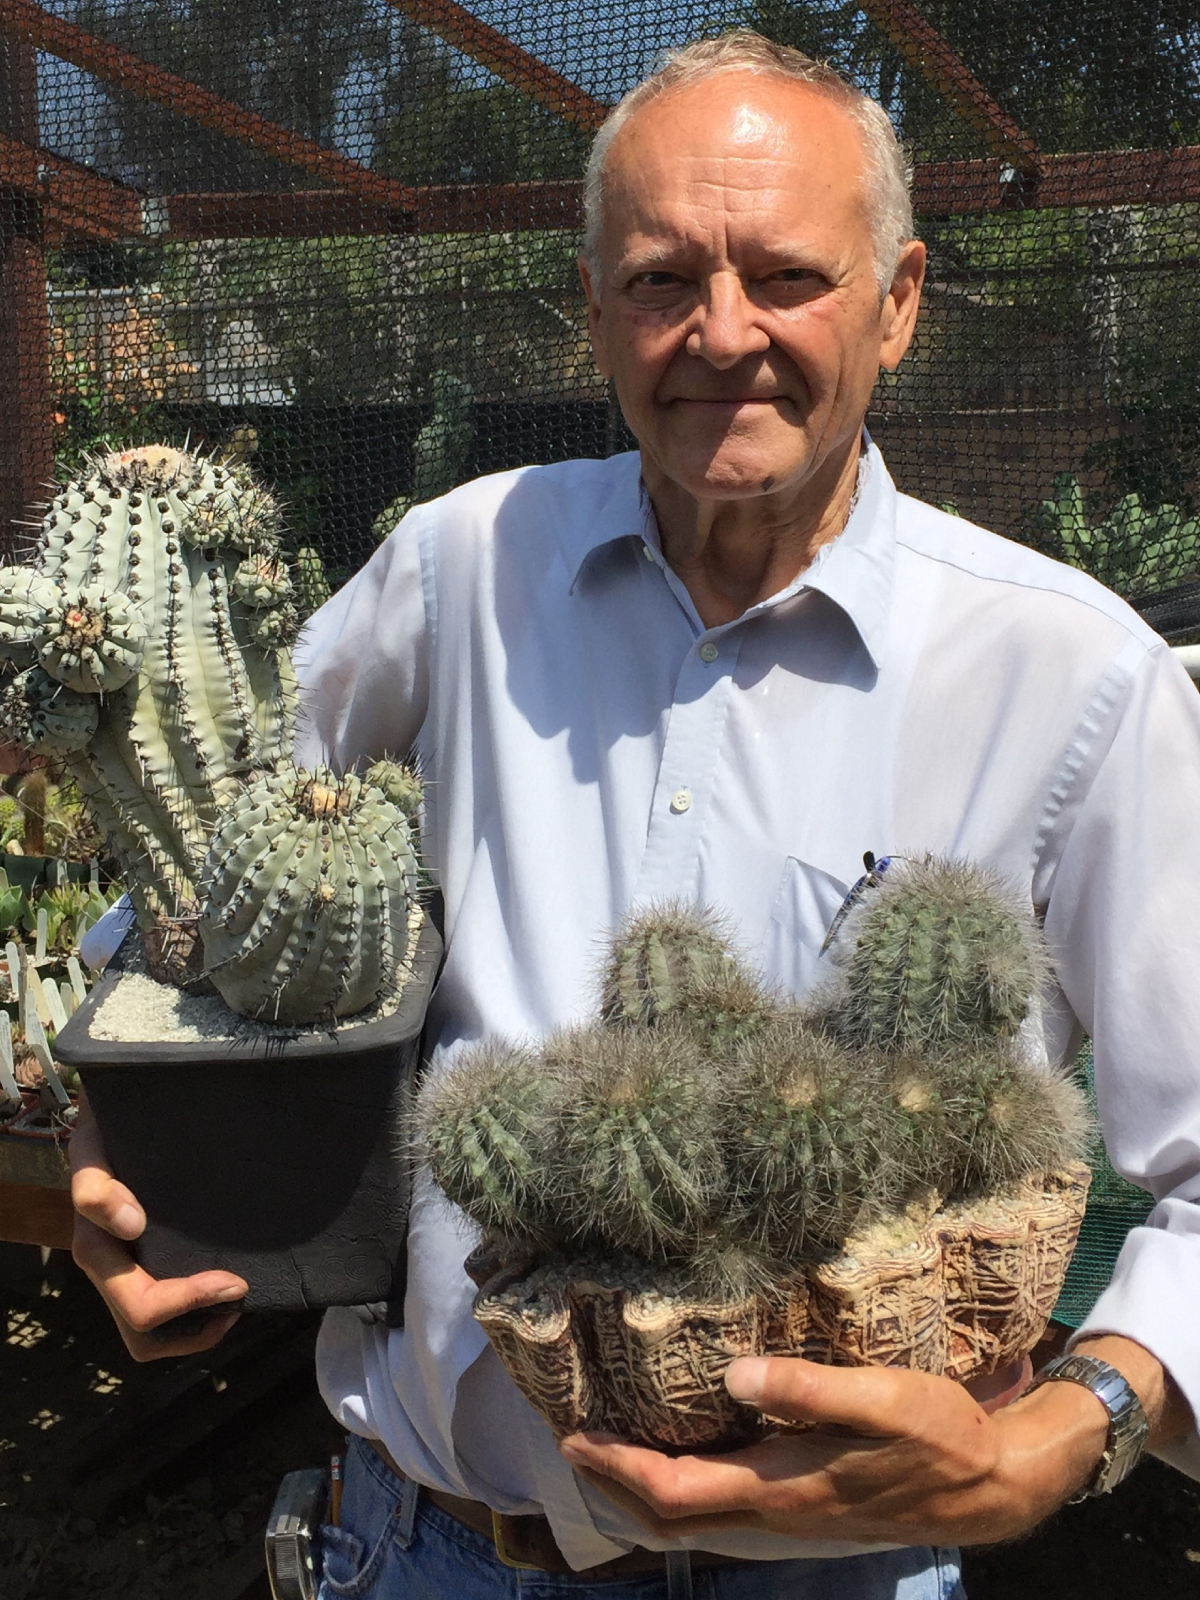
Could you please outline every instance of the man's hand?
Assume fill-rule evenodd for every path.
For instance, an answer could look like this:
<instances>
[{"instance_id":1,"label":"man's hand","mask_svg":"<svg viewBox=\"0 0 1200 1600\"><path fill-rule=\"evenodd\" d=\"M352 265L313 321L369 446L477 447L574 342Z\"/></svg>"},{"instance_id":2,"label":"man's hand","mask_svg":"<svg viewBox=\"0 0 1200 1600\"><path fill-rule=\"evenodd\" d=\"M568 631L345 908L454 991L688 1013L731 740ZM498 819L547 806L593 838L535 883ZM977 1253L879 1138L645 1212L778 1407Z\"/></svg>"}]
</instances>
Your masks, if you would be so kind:
<instances>
[{"instance_id":1,"label":"man's hand","mask_svg":"<svg viewBox=\"0 0 1200 1600\"><path fill-rule=\"evenodd\" d=\"M213 1347L239 1317L237 1312L214 1315L199 1331L177 1337L155 1336L152 1331L179 1315L240 1300L248 1290L245 1281L229 1273L211 1270L188 1278L156 1280L137 1265L127 1244L142 1233L147 1219L132 1192L114 1178L105 1161L99 1133L82 1096L79 1115L71 1135L72 1197L76 1212L73 1247L73 1258L101 1293L133 1358L140 1361L191 1354Z\"/></svg>"},{"instance_id":2,"label":"man's hand","mask_svg":"<svg viewBox=\"0 0 1200 1600\"><path fill-rule=\"evenodd\" d=\"M902 1369L827 1367L796 1358L742 1358L731 1364L725 1381L731 1394L775 1418L817 1425L812 1432L779 1436L726 1455L670 1457L599 1435L574 1435L560 1445L568 1462L661 1537L695 1536L715 1529L748 1529L810 1539L911 1544L978 1544L1015 1537L1034 1526L1089 1480L1107 1443L1108 1417L1097 1398L1075 1384L1051 1383L990 1417L957 1382ZM1096 1342L1127 1347L1162 1372L1147 1352L1123 1339ZM1112 1351L1095 1351L1116 1365Z\"/></svg>"}]
</instances>

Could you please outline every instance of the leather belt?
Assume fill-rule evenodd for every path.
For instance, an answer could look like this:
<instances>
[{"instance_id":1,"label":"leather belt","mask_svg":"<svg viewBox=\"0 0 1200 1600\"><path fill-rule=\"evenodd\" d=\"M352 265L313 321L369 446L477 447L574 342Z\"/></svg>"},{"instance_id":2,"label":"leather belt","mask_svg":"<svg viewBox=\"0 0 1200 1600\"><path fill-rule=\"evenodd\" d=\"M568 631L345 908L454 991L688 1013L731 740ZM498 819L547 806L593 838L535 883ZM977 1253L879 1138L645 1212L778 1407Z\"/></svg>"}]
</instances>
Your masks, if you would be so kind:
<instances>
[{"instance_id":1,"label":"leather belt","mask_svg":"<svg viewBox=\"0 0 1200 1600\"><path fill-rule=\"evenodd\" d=\"M548 1518L534 1514L515 1515L496 1513L481 1502L422 1486L421 1497L457 1522L493 1542L498 1560L507 1567L559 1575L577 1574L599 1583L633 1576L664 1573L667 1555L639 1548L617 1558L585 1569L581 1574L569 1565L557 1544ZM714 1567L756 1564L745 1560L695 1551L689 1552L692 1571ZM403 1483L407 1477L379 1440L364 1439L390 1472Z\"/></svg>"}]
</instances>

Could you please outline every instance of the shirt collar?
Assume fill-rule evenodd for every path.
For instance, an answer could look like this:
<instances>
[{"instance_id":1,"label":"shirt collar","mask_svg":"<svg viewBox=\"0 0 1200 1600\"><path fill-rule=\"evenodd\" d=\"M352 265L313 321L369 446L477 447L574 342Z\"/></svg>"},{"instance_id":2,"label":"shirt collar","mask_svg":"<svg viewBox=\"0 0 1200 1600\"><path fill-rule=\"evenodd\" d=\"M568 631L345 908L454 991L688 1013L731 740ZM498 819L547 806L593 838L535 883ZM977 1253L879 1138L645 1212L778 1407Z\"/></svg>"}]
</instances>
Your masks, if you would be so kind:
<instances>
[{"instance_id":1,"label":"shirt collar","mask_svg":"<svg viewBox=\"0 0 1200 1600\"><path fill-rule=\"evenodd\" d=\"M897 491L879 451L864 430L865 445L853 509L842 534L819 551L811 566L783 590L751 608L729 628L774 608L806 590L818 591L839 608L852 623L875 667L879 667L887 628L894 577ZM598 553L633 540L649 548L661 563L659 539L653 511L641 482L639 453L630 452L613 459L614 475L610 490L587 525L566 520L560 532L572 593Z\"/></svg>"}]
</instances>

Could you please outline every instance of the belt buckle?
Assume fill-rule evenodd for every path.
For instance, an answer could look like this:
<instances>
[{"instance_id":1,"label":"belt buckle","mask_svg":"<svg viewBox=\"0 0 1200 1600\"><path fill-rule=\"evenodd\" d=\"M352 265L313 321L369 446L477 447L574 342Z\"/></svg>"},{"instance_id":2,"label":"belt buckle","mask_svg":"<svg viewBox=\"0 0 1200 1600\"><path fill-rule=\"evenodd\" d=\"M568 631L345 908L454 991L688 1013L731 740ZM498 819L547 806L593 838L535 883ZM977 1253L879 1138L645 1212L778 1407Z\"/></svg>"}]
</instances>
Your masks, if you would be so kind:
<instances>
[{"instance_id":1,"label":"belt buckle","mask_svg":"<svg viewBox=\"0 0 1200 1600\"><path fill-rule=\"evenodd\" d=\"M508 1551L505 1539L502 1514L492 1509L491 1514L492 1534L496 1555L501 1564L507 1568L518 1571L545 1572L543 1567L514 1559Z\"/></svg>"}]
</instances>

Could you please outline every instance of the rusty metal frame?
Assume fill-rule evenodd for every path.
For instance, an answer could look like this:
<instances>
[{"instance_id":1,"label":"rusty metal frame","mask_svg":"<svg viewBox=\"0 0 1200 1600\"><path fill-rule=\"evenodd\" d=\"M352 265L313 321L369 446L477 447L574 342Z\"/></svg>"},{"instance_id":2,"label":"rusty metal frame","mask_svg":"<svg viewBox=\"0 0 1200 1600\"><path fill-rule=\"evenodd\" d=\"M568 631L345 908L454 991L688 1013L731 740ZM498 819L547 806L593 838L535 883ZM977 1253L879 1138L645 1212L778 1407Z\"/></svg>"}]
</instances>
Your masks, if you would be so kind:
<instances>
[{"instance_id":1,"label":"rusty metal frame","mask_svg":"<svg viewBox=\"0 0 1200 1600\"><path fill-rule=\"evenodd\" d=\"M135 191L82 165L67 161L0 131L0 191L38 202L47 242L55 243L60 234L76 233L90 239L113 240L142 232L143 222L140 198Z\"/></svg>"},{"instance_id":2,"label":"rusty metal frame","mask_svg":"<svg viewBox=\"0 0 1200 1600\"><path fill-rule=\"evenodd\" d=\"M926 78L965 121L980 133L994 154L1006 159L1020 171L1036 175L1044 158L1034 140L1005 112L952 48L940 32L924 17L913 0L860 0L860 7L874 25L888 37L906 61Z\"/></svg>"},{"instance_id":3,"label":"rusty metal frame","mask_svg":"<svg viewBox=\"0 0 1200 1600\"><path fill-rule=\"evenodd\" d=\"M495 73L499 78L527 94L532 100L573 126L595 132L611 109L453 0L386 0L390 6Z\"/></svg>"},{"instance_id":4,"label":"rusty metal frame","mask_svg":"<svg viewBox=\"0 0 1200 1600\"><path fill-rule=\"evenodd\" d=\"M40 203L45 242L53 246L73 237L105 240L137 236L184 240L506 232L579 228L582 221L582 185L576 181L540 181L485 185L417 186L404 208L379 207L347 189L213 193L175 193L149 198L93 171L0 133L0 193ZM915 170L913 189L914 210L922 217L1078 206L1161 205L1200 201L1200 145L1175 149L1079 153L1044 157L1040 180L1033 190L1013 181L1013 168L1000 158L921 164Z\"/></svg>"},{"instance_id":5,"label":"rusty metal frame","mask_svg":"<svg viewBox=\"0 0 1200 1600\"><path fill-rule=\"evenodd\" d=\"M486 185L431 186L414 188L411 208L403 213L373 212L344 191L313 191L294 194L180 194L161 199L166 236L179 239L391 233L513 232L542 229L578 229L582 224L582 185L574 180ZM1200 201L1200 145L1167 151L1141 150L1044 156L1040 181L1031 191L1013 181L1011 165L999 158L923 164L916 168L913 189L914 209L920 218L1074 206L1161 205Z\"/></svg>"},{"instance_id":6,"label":"rusty metal frame","mask_svg":"<svg viewBox=\"0 0 1200 1600\"><path fill-rule=\"evenodd\" d=\"M32 0L0 0L0 28L95 75L136 97L164 107L334 185L354 191L373 204L391 208L408 205L412 192L401 184L371 171L360 163L292 131L48 13Z\"/></svg>"}]
</instances>

